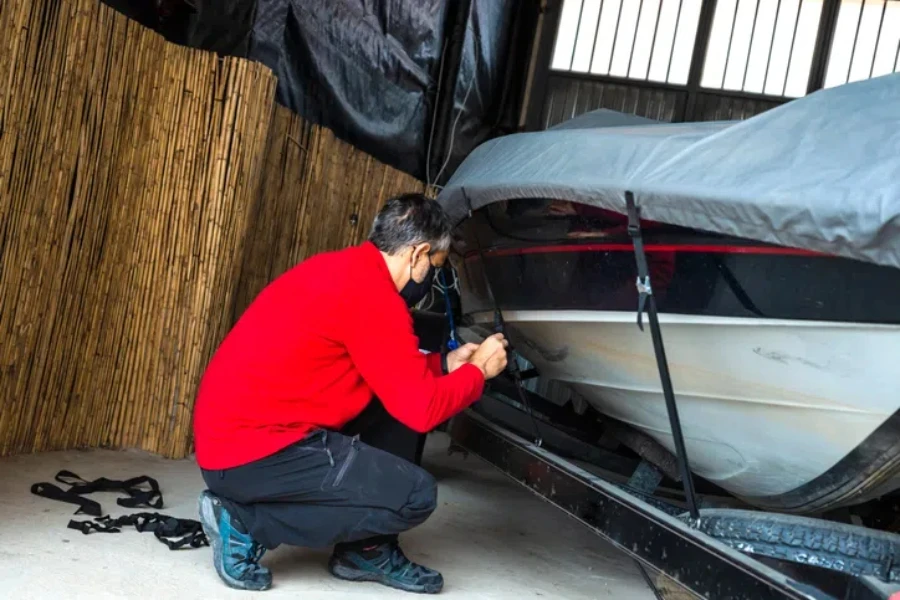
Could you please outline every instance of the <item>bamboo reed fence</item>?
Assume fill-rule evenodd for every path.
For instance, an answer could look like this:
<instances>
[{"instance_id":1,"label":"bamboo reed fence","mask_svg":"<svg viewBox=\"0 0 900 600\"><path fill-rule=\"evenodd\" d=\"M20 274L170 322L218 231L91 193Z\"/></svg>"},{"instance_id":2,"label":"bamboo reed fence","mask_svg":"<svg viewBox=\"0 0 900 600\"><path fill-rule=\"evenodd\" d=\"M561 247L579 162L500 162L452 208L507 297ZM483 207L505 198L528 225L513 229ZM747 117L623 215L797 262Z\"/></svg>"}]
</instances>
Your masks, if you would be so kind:
<instances>
[{"instance_id":1,"label":"bamboo reed fence","mask_svg":"<svg viewBox=\"0 0 900 600\"><path fill-rule=\"evenodd\" d=\"M273 279L310 255L359 243L366 238L376 213L388 198L399 193L424 190L423 182L387 166L335 137L330 130L309 124L286 108L277 105L270 135L261 187L248 231L248 239L233 317L237 318L261 290Z\"/></svg>"},{"instance_id":2,"label":"bamboo reed fence","mask_svg":"<svg viewBox=\"0 0 900 600\"><path fill-rule=\"evenodd\" d=\"M2 0L0 8L0 332L0 454L78 447L134 447L179 457L188 452L192 398L203 365L225 329L242 260L248 213L257 193L272 112L275 78L264 66L176 46L93 0Z\"/></svg>"},{"instance_id":3,"label":"bamboo reed fence","mask_svg":"<svg viewBox=\"0 0 900 600\"><path fill-rule=\"evenodd\" d=\"M262 65L175 46L94 0L0 0L0 455L81 447L139 448L177 459L191 453L191 415L197 383L210 356L235 319L267 283L310 254L362 241L380 204L393 193L422 189L421 183L382 164L273 103L274 78Z\"/></svg>"}]
</instances>

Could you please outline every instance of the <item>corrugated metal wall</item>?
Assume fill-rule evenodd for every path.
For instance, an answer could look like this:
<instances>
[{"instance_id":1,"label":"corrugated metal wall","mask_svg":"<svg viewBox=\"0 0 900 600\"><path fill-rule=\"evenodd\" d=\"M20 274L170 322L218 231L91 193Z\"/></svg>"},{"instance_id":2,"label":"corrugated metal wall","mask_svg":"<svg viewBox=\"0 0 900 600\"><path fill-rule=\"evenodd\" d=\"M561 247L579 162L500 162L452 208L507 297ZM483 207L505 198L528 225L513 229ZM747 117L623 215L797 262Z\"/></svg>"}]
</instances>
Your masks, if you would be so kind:
<instances>
[{"instance_id":1,"label":"corrugated metal wall","mask_svg":"<svg viewBox=\"0 0 900 600\"><path fill-rule=\"evenodd\" d=\"M719 95L714 93L700 93L697 97L696 104L694 108L694 120L701 121L726 120L743 120L785 103L781 101L776 101Z\"/></svg>"},{"instance_id":2,"label":"corrugated metal wall","mask_svg":"<svg viewBox=\"0 0 900 600\"><path fill-rule=\"evenodd\" d=\"M583 78L562 73L550 73L543 103L542 128L547 128L590 111L605 108L667 122L684 121L688 92L684 90L667 89L638 83L633 84L615 83L595 79ZM780 101L742 97L732 94L718 94L714 92L698 93L691 120L699 121L745 119L780 105Z\"/></svg>"},{"instance_id":3,"label":"corrugated metal wall","mask_svg":"<svg viewBox=\"0 0 900 600\"><path fill-rule=\"evenodd\" d=\"M574 77L560 74L551 74L548 81L542 122L545 129L590 111L602 108L609 109L663 121L674 121L683 104L686 93L671 90L633 85L624 85Z\"/></svg>"}]
</instances>

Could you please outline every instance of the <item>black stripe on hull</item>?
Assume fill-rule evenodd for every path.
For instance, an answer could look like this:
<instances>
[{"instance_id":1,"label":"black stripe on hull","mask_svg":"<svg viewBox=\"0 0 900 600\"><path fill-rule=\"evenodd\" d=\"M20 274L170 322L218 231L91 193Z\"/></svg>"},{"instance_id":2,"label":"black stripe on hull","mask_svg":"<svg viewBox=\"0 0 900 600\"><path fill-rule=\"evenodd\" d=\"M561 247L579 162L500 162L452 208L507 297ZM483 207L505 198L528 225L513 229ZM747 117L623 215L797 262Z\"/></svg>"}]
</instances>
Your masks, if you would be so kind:
<instances>
[{"instance_id":1,"label":"black stripe on hull","mask_svg":"<svg viewBox=\"0 0 900 600\"><path fill-rule=\"evenodd\" d=\"M900 324L900 271L847 259L806 254L738 251L733 247L709 247L709 252L692 245L690 251L673 250L671 245L650 245L647 250L653 284L660 312L691 315L892 324ZM535 252L530 249L509 250L489 252L484 259L499 305L505 310L557 310L636 311L635 260L629 247L609 244L610 250L588 245L586 251L570 246L548 252ZM478 287L478 277L473 274L468 282ZM467 260L467 267L478 261Z\"/></svg>"}]
</instances>

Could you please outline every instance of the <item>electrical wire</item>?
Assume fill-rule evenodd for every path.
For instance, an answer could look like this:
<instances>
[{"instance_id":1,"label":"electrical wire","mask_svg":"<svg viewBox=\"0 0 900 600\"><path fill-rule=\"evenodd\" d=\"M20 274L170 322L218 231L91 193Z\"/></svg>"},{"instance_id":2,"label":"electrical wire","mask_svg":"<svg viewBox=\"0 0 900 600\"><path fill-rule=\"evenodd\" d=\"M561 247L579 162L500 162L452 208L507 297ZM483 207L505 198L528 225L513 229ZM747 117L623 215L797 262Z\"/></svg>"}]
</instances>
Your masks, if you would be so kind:
<instances>
[{"instance_id":1,"label":"electrical wire","mask_svg":"<svg viewBox=\"0 0 900 600\"><path fill-rule=\"evenodd\" d=\"M448 319L449 331L449 338L447 346L450 351L457 350L460 346L457 336L455 323L453 317L453 309L450 300L449 289L444 282L443 271L439 271L440 276L439 279L445 302L445 313Z\"/></svg>"},{"instance_id":2,"label":"electrical wire","mask_svg":"<svg viewBox=\"0 0 900 600\"><path fill-rule=\"evenodd\" d=\"M476 74L473 69L473 73L466 92L463 99L461 108L457 111L457 115L451 128L447 152L445 159L438 173L434 179L435 182L439 181L452 156L453 145L459 121L464 111L470 94L473 88ZM477 35L472 35L473 43L475 47L475 55L477 58L479 52Z\"/></svg>"},{"instance_id":3,"label":"electrical wire","mask_svg":"<svg viewBox=\"0 0 900 600\"><path fill-rule=\"evenodd\" d=\"M431 162L431 153L435 127L437 112L441 95L446 51L447 49L445 45L442 50L440 64L438 80L438 86L436 92L434 110L432 111L431 124L426 153L426 184L430 187L433 183L430 176Z\"/></svg>"},{"instance_id":4,"label":"electrical wire","mask_svg":"<svg viewBox=\"0 0 900 600\"><path fill-rule=\"evenodd\" d=\"M460 292L458 272L448 260L447 267L448 265L453 279L453 283L449 285L443 282L443 277L440 270L436 270L433 276L431 285L427 294L415 307L418 310L428 310L432 308L436 301L436 290L444 295L448 294L451 290L456 292L459 296Z\"/></svg>"},{"instance_id":5,"label":"electrical wire","mask_svg":"<svg viewBox=\"0 0 900 600\"><path fill-rule=\"evenodd\" d=\"M488 294L493 304L494 309L495 331L502 333L509 343L508 353L513 355L508 362L507 370L512 375L519 399L530 419L534 434L534 442L536 446L541 447L543 442L538 422L524 388L520 369L508 333L499 304L493 292L487 272L484 256L476 228L474 232L475 246L481 264L482 272ZM469 210L469 219L474 213L471 203L463 188L461 188L462 195L466 199Z\"/></svg>"}]
</instances>

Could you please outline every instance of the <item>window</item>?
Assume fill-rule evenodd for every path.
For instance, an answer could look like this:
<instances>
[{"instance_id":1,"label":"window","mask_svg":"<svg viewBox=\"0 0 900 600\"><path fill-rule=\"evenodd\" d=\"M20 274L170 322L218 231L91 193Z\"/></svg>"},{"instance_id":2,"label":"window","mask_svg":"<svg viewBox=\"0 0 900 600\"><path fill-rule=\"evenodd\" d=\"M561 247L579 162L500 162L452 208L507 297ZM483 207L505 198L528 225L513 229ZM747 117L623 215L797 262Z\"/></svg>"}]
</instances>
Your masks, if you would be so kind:
<instances>
[{"instance_id":1,"label":"window","mask_svg":"<svg viewBox=\"0 0 900 600\"><path fill-rule=\"evenodd\" d=\"M826 88L900 71L900 0L842 0L832 43L825 79Z\"/></svg>"},{"instance_id":2,"label":"window","mask_svg":"<svg viewBox=\"0 0 900 600\"><path fill-rule=\"evenodd\" d=\"M687 82L702 0L564 0L551 67L554 70L602 75L683 85Z\"/></svg>"},{"instance_id":3,"label":"window","mask_svg":"<svg viewBox=\"0 0 900 600\"><path fill-rule=\"evenodd\" d=\"M563 0L551 66L554 71L621 78L682 86L688 83L702 5L713 0ZM700 82L701 88L789 98L801 97L808 92L825 0L716 0ZM824 83L826 88L900 71L900 0L841 0L835 21L829 12L827 27L834 26Z\"/></svg>"},{"instance_id":4,"label":"window","mask_svg":"<svg viewBox=\"0 0 900 600\"><path fill-rule=\"evenodd\" d=\"M701 81L701 87L764 94L775 96L799 97L806 94L822 8L822 0L718 0Z\"/></svg>"}]
</instances>

